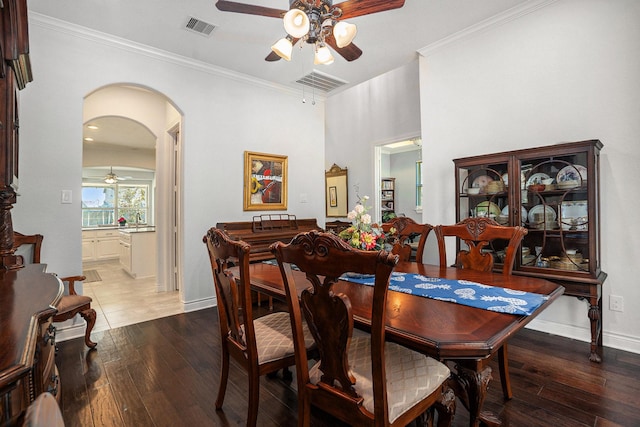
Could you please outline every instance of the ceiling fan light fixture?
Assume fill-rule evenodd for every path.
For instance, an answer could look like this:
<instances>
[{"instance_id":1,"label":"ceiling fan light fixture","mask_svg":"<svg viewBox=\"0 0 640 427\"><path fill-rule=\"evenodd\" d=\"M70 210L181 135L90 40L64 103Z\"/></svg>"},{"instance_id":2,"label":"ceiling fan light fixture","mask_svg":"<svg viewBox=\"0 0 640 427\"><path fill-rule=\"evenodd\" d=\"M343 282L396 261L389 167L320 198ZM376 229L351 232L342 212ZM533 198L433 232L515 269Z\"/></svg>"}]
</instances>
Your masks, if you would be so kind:
<instances>
[{"instance_id":1,"label":"ceiling fan light fixture","mask_svg":"<svg viewBox=\"0 0 640 427\"><path fill-rule=\"evenodd\" d=\"M288 34L295 38L301 38L309 32L310 24L309 18L303 10L295 8L288 11L285 15L283 19L284 23L284 28Z\"/></svg>"},{"instance_id":2,"label":"ceiling fan light fixture","mask_svg":"<svg viewBox=\"0 0 640 427\"><path fill-rule=\"evenodd\" d=\"M110 168L110 172L106 174L106 175L103 181L108 184L114 184L118 182L118 178L116 174L113 172L113 168L111 166Z\"/></svg>"},{"instance_id":3,"label":"ceiling fan light fixture","mask_svg":"<svg viewBox=\"0 0 640 427\"><path fill-rule=\"evenodd\" d=\"M279 57L289 61L291 60L293 46L289 36L286 37L279 40L271 47L271 50L276 53Z\"/></svg>"},{"instance_id":4,"label":"ceiling fan light fixture","mask_svg":"<svg viewBox=\"0 0 640 427\"><path fill-rule=\"evenodd\" d=\"M322 45L317 47L315 54L314 60L314 64L318 65L320 64L325 65L329 65L334 62L334 58L327 46Z\"/></svg>"},{"instance_id":5,"label":"ceiling fan light fixture","mask_svg":"<svg viewBox=\"0 0 640 427\"><path fill-rule=\"evenodd\" d=\"M336 41L337 47L342 48L348 45L352 42L355 37L357 33L357 29L356 25L343 21L339 21L334 25L333 30L333 34Z\"/></svg>"}]
</instances>

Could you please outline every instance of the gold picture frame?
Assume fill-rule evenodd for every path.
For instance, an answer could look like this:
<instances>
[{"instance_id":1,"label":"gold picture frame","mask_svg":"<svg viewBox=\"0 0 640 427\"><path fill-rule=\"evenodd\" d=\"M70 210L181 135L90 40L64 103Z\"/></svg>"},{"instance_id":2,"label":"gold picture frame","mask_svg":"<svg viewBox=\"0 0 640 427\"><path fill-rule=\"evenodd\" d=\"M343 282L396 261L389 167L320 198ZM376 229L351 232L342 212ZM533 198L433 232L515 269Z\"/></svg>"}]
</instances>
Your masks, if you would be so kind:
<instances>
[{"instance_id":1,"label":"gold picture frame","mask_svg":"<svg viewBox=\"0 0 640 427\"><path fill-rule=\"evenodd\" d=\"M287 175L288 157L286 156L244 151L244 211L272 210L287 210Z\"/></svg>"},{"instance_id":2,"label":"gold picture frame","mask_svg":"<svg viewBox=\"0 0 640 427\"><path fill-rule=\"evenodd\" d=\"M347 168L342 168L335 164L334 164L329 171L325 171L325 179L326 217L346 217L348 212L348 201Z\"/></svg>"}]
</instances>

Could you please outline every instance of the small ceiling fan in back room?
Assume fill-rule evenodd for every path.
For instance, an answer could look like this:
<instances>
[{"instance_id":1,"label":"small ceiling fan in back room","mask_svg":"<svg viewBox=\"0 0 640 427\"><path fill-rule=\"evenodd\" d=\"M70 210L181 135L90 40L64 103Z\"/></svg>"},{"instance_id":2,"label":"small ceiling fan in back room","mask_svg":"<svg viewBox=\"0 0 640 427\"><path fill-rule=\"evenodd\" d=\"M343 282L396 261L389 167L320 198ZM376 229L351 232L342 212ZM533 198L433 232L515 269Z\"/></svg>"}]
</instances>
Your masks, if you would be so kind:
<instances>
[{"instance_id":1,"label":"small ceiling fan in back room","mask_svg":"<svg viewBox=\"0 0 640 427\"><path fill-rule=\"evenodd\" d=\"M334 60L329 46L348 61L352 61L362 56L362 51L352 42L357 32L356 26L343 20L370 14L401 8L406 0L347 0L334 5L332 0L289 0L289 10L284 10L224 0L218 0L216 6L219 10L224 11L263 16L283 19L287 35L278 41L271 47L272 51L264 60L269 61L276 61L281 58L290 61L293 47L300 40L315 46L315 64L331 64Z\"/></svg>"}]
</instances>

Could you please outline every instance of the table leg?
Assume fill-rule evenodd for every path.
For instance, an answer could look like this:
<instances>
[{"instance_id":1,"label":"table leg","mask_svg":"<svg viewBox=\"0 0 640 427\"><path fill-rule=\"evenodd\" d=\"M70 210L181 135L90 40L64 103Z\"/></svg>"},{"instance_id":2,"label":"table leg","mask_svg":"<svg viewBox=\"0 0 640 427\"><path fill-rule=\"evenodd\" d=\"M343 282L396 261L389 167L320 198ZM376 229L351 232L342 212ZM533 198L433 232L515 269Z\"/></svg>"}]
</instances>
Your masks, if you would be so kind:
<instances>
[{"instance_id":1,"label":"table leg","mask_svg":"<svg viewBox=\"0 0 640 427\"><path fill-rule=\"evenodd\" d=\"M491 373L491 369L488 365L479 370L466 367L460 363L456 363L455 370L452 374L453 380L449 384L454 390L457 396L468 411L470 415L470 427L477 427L481 425L497 426L501 425L500 420L494 415L488 412L481 411L487 392L489 382L492 378Z\"/></svg>"}]
</instances>

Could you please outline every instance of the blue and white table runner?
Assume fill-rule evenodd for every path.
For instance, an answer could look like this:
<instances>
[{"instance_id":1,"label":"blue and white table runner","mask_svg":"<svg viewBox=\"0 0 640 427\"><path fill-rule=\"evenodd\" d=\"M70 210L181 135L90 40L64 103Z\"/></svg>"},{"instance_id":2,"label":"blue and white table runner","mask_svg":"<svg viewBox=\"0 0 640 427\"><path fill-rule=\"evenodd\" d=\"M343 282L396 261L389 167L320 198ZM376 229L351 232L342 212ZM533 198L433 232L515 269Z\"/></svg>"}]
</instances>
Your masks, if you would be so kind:
<instances>
[{"instance_id":1,"label":"blue and white table runner","mask_svg":"<svg viewBox=\"0 0 640 427\"><path fill-rule=\"evenodd\" d=\"M457 280L429 277L417 274L400 272L393 272L390 281L389 289L395 291L439 300L446 301L497 312L519 315L531 315L541 305L548 300L548 296L527 292L492 286L465 280ZM370 286L374 286L374 275L359 275L351 273L341 276L342 280Z\"/></svg>"},{"instance_id":2,"label":"blue and white table runner","mask_svg":"<svg viewBox=\"0 0 640 427\"><path fill-rule=\"evenodd\" d=\"M491 311L520 315L531 315L541 305L548 300L548 296L539 294L492 286L475 282L463 280L456 280L425 276L413 273L393 272L390 279L389 289L395 291L443 301L451 302ZM348 273L339 278L342 280L369 286L374 286L374 276ZM269 264L278 265L275 260L262 261Z\"/></svg>"}]
</instances>

